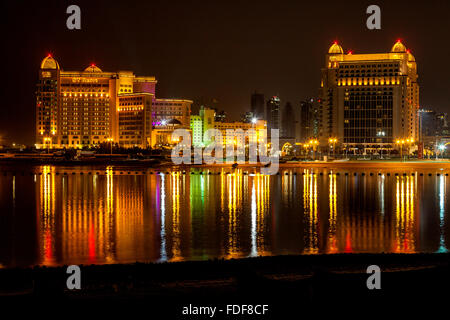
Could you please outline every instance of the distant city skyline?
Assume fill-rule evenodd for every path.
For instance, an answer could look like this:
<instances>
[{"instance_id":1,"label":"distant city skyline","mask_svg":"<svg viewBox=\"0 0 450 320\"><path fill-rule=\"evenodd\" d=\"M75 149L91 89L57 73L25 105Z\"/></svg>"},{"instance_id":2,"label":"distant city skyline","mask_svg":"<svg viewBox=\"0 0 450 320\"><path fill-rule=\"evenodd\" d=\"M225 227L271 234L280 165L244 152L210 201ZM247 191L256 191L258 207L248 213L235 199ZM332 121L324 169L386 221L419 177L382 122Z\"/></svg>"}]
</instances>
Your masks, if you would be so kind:
<instances>
[{"instance_id":1,"label":"distant city skyline","mask_svg":"<svg viewBox=\"0 0 450 320\"><path fill-rule=\"evenodd\" d=\"M442 2L413 3L409 2L379 2L382 12L382 30L372 31L365 27L367 3L349 2L344 5L333 2L326 3L327 10L317 4L283 1L276 3L265 1L254 3L227 2L211 4L203 2L174 4L170 1L137 2L132 4L101 2L79 2L83 18L82 28L79 32L65 28L65 3L54 2L50 4L34 3L24 4L10 1L2 4L2 11L7 13L2 25L5 61L4 73L8 75L1 86L3 101L0 117L0 136L11 142L32 144L34 139L34 110L37 75L36 71L43 56L50 52L58 59L63 59L67 70L94 63L104 70L134 70L137 75L153 75L160 80L157 90L164 97L184 97L195 102L201 98L208 100L216 99L218 109L225 111L230 119L237 119L246 111L250 111L250 96L256 90L268 97L279 95L283 107L288 100L295 106L309 97L316 97L323 57L332 41L338 40L345 50L351 50L355 53L376 52L400 38L412 51L418 62L421 88L420 106L447 113L450 106L446 92L450 65L443 63L450 54L450 46L445 39L450 22L446 17L450 4ZM427 20L427 29L420 21ZM18 19L16 12L22 13Z\"/></svg>"}]
</instances>

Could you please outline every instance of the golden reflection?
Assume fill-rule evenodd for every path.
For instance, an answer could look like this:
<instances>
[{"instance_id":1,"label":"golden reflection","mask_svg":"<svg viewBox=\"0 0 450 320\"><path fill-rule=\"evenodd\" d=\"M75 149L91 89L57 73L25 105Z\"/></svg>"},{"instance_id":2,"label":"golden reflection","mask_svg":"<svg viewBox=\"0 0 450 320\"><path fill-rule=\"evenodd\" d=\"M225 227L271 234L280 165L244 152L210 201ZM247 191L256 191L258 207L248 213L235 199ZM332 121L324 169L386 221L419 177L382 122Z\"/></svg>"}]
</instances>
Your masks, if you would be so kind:
<instances>
[{"instance_id":1,"label":"golden reflection","mask_svg":"<svg viewBox=\"0 0 450 320\"><path fill-rule=\"evenodd\" d=\"M115 200L116 204L115 221L116 226L115 230L116 238L116 256L119 261L132 261L137 257L141 257L145 256L145 252L143 244L145 239L144 222L144 207L143 209L144 195L142 184L142 180L137 176L128 176L126 177L118 177L115 179L121 179L121 183L117 183L115 187Z\"/></svg>"},{"instance_id":2,"label":"golden reflection","mask_svg":"<svg viewBox=\"0 0 450 320\"><path fill-rule=\"evenodd\" d=\"M282 201L285 203L291 202L293 198L294 194L293 189L293 184L294 176L290 174L283 174L282 183Z\"/></svg>"},{"instance_id":3,"label":"golden reflection","mask_svg":"<svg viewBox=\"0 0 450 320\"><path fill-rule=\"evenodd\" d=\"M171 192L172 196L172 234L173 238L172 249L172 256L171 261L179 261L184 259L181 252L181 243L180 218L180 172L172 172L170 176L171 178L171 184L172 188Z\"/></svg>"},{"instance_id":4,"label":"golden reflection","mask_svg":"<svg viewBox=\"0 0 450 320\"><path fill-rule=\"evenodd\" d=\"M67 264L132 262L138 260L145 260L147 253L144 249L145 227L144 214L143 178L136 176L113 177L112 167L107 168L106 175L56 175L53 166L44 166L39 181L39 195L38 200L40 235L40 264L44 265ZM121 183L114 185L114 179L120 179Z\"/></svg>"},{"instance_id":5,"label":"golden reflection","mask_svg":"<svg viewBox=\"0 0 450 320\"><path fill-rule=\"evenodd\" d=\"M242 208L242 170L238 169L232 173L227 175L228 195L228 248L227 257L232 258L241 256L241 253L239 249L238 237L239 233L238 227L238 216L239 212Z\"/></svg>"},{"instance_id":6,"label":"golden reflection","mask_svg":"<svg viewBox=\"0 0 450 320\"><path fill-rule=\"evenodd\" d=\"M336 174L331 173L330 171L329 180L329 223L328 236L327 241L328 239L328 244L327 249L328 253L338 253L338 248L336 231L337 225L336 227L337 221L336 223L337 217L337 199L336 178Z\"/></svg>"},{"instance_id":7,"label":"golden reflection","mask_svg":"<svg viewBox=\"0 0 450 320\"><path fill-rule=\"evenodd\" d=\"M305 220L306 224L305 228L304 245L305 243L304 252L306 254L315 254L319 252L318 219L317 196L317 175L308 169L305 169L303 177L303 196Z\"/></svg>"},{"instance_id":8,"label":"golden reflection","mask_svg":"<svg viewBox=\"0 0 450 320\"><path fill-rule=\"evenodd\" d=\"M397 176L396 183L396 212L395 231L394 252L407 253L415 253L415 200L415 177L405 176L401 177Z\"/></svg>"},{"instance_id":9,"label":"golden reflection","mask_svg":"<svg viewBox=\"0 0 450 320\"><path fill-rule=\"evenodd\" d=\"M42 169L42 174L40 178L40 205L39 207L41 220L40 227L42 231L41 234L41 265L54 265L56 262L56 252L55 245L56 241L55 236L56 229L55 210L55 201L56 197L55 192L55 181L54 168L50 166L44 166Z\"/></svg>"},{"instance_id":10,"label":"golden reflection","mask_svg":"<svg viewBox=\"0 0 450 320\"><path fill-rule=\"evenodd\" d=\"M266 228L268 224L267 217L269 209L270 185L270 176L258 173L253 177L252 198L252 210L251 208L252 218L251 243L252 243L251 254L252 256L259 255L270 255L270 248L268 244L267 234L265 232Z\"/></svg>"}]
</instances>

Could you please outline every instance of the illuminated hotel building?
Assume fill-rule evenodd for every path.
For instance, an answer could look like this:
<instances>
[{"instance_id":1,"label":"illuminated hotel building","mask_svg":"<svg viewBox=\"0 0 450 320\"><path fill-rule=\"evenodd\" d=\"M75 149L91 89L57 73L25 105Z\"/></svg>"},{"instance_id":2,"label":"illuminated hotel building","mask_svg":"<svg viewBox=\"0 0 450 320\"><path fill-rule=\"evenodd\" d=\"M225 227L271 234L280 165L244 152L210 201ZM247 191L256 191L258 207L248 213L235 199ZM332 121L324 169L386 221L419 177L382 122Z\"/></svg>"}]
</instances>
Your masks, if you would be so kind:
<instances>
[{"instance_id":1,"label":"illuminated hotel building","mask_svg":"<svg viewBox=\"0 0 450 320\"><path fill-rule=\"evenodd\" d=\"M338 138L338 143L349 149L355 148L368 150L378 148L392 148L395 140L411 138L417 141L419 137L418 111L419 107L419 88L416 62L414 57L399 40L394 45L389 53L369 54L345 54L341 46L335 42L329 49L326 59L326 66L322 70L322 76L320 94L320 126L319 137L321 145L328 145L328 138Z\"/></svg>"},{"instance_id":2,"label":"illuminated hotel building","mask_svg":"<svg viewBox=\"0 0 450 320\"><path fill-rule=\"evenodd\" d=\"M62 148L78 148L97 145L103 142L113 141L124 147L146 147L151 145L152 129L153 124L152 113L167 115L167 120L180 117L189 127L190 106L189 100L155 99L155 89L157 81L154 77L138 77L132 71L105 72L93 64L82 71L65 71L61 69L57 61L49 54L41 63L36 95L36 147L41 148L49 147ZM161 105L161 101L170 103ZM182 111L175 109L181 107Z\"/></svg>"},{"instance_id":3,"label":"illuminated hotel building","mask_svg":"<svg viewBox=\"0 0 450 320\"><path fill-rule=\"evenodd\" d=\"M153 94L145 93L141 93L139 94L126 94L119 96L118 116L119 128L119 145L126 148L137 146L144 146L151 145L151 132L152 128L151 117L151 111Z\"/></svg>"}]
</instances>

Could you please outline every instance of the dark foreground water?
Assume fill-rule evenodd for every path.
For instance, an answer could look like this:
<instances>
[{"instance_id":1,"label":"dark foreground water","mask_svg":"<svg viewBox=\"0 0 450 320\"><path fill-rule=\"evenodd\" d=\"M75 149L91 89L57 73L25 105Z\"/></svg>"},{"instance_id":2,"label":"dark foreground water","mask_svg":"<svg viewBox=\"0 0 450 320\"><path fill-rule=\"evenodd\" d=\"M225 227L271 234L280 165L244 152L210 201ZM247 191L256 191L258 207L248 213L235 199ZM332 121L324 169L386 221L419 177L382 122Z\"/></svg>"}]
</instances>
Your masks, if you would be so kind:
<instances>
[{"instance_id":1,"label":"dark foreground water","mask_svg":"<svg viewBox=\"0 0 450 320\"><path fill-rule=\"evenodd\" d=\"M207 170L192 169L186 172L165 170L163 174L151 169L121 168L66 168L50 166L35 167L0 168L0 267L75 264L98 264L193 260L202 260L214 258L235 258L261 255L381 252L415 253L420 252L446 252L449 245L449 176L433 174L429 176L427 171L414 171L384 170L372 169L354 174L354 170L331 171L324 169L289 169L277 176L265 176L246 171L215 168Z\"/></svg>"}]
</instances>

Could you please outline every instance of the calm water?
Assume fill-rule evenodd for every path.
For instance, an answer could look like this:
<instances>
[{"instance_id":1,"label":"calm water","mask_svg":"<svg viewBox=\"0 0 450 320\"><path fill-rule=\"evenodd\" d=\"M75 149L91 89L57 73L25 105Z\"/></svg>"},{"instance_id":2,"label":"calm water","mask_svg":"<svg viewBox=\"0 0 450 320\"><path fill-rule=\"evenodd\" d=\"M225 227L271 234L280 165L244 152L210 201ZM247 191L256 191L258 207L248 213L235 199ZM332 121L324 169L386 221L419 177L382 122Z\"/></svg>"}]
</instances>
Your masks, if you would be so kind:
<instances>
[{"instance_id":1,"label":"calm water","mask_svg":"<svg viewBox=\"0 0 450 320\"><path fill-rule=\"evenodd\" d=\"M368 170L365 176L353 174L353 170L328 171L324 169L289 169L290 175L268 176L248 174L241 170L224 170L231 174L219 174L223 169L203 170L205 174L184 174L180 171L158 174L147 169L138 171L134 168L67 168L44 166L25 168L0 168L0 267L39 265L97 264L164 261L201 260L213 258L234 258L263 255L371 252L445 252L449 246L449 175L428 176L428 171L408 171L408 176L403 176L404 171Z\"/></svg>"}]
</instances>

